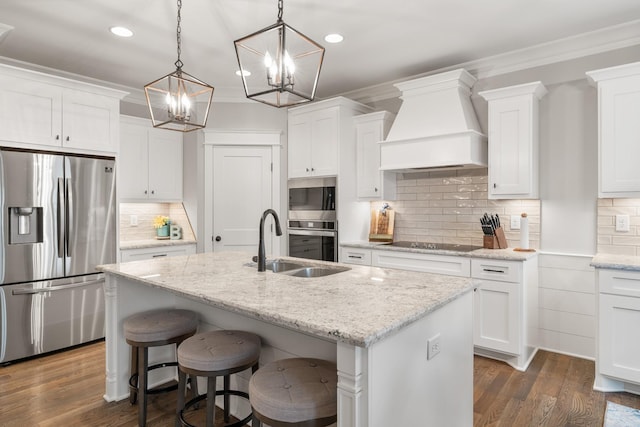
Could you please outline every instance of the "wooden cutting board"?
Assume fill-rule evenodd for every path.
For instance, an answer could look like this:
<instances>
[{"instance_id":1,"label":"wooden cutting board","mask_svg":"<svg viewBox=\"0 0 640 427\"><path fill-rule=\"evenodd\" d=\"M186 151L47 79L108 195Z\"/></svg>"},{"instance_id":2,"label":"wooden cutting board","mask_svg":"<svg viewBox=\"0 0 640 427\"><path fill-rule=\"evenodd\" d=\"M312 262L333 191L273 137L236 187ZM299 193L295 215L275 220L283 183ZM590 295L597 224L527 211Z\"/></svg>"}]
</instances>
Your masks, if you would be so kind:
<instances>
[{"instance_id":1,"label":"wooden cutting board","mask_svg":"<svg viewBox=\"0 0 640 427\"><path fill-rule=\"evenodd\" d=\"M369 238L369 242L392 242L393 240L394 221L395 211L388 209L384 210L384 212L378 209L371 209L371 216Z\"/></svg>"}]
</instances>

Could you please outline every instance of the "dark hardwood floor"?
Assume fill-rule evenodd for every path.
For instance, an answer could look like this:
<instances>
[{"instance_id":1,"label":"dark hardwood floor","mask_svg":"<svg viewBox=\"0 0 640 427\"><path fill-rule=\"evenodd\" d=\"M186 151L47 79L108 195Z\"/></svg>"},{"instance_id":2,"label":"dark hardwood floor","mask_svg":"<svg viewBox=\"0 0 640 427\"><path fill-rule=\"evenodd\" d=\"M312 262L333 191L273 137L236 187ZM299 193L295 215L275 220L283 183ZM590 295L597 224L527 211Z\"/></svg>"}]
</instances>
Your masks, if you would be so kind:
<instances>
[{"instance_id":1,"label":"dark hardwood floor","mask_svg":"<svg viewBox=\"0 0 640 427\"><path fill-rule=\"evenodd\" d=\"M540 350L526 373L518 372L505 364L480 357L474 359L474 426L602 426L606 400L640 409L640 396L624 393L600 393L592 390L594 362ZM126 401L107 403L102 398L104 391L104 342L99 342L63 352L10 365L0 368L0 426L56 426L135 426L137 422L137 409ZM148 426L169 427L174 426L175 396L175 392L149 397ZM204 411L196 411L196 418Z\"/></svg>"}]
</instances>

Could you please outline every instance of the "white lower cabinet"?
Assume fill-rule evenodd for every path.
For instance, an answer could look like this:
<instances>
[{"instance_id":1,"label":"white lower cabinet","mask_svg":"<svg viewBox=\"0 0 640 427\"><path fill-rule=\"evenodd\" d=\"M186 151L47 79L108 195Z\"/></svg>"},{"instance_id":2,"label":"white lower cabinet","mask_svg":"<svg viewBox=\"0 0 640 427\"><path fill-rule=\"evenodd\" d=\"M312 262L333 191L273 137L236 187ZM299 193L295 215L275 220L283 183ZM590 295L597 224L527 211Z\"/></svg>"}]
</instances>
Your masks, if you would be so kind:
<instances>
[{"instance_id":1,"label":"white lower cabinet","mask_svg":"<svg viewBox=\"0 0 640 427\"><path fill-rule=\"evenodd\" d=\"M599 288L598 301L599 317L597 359L596 363L597 369L596 386L604 384L603 388L611 387L611 383L605 380L600 376L605 376L617 380L636 384L640 384L640 272L600 269L597 271ZM624 390L623 386L612 385L617 390Z\"/></svg>"},{"instance_id":2,"label":"white lower cabinet","mask_svg":"<svg viewBox=\"0 0 640 427\"><path fill-rule=\"evenodd\" d=\"M440 274L463 277L470 277L470 259L465 257L441 255L395 251L375 250L372 254L372 265L376 267L391 268Z\"/></svg>"},{"instance_id":3,"label":"white lower cabinet","mask_svg":"<svg viewBox=\"0 0 640 427\"><path fill-rule=\"evenodd\" d=\"M520 297L520 283L515 283L481 280L474 292L474 345L496 351L517 355L520 347L520 311L519 307Z\"/></svg>"},{"instance_id":4,"label":"white lower cabinet","mask_svg":"<svg viewBox=\"0 0 640 427\"><path fill-rule=\"evenodd\" d=\"M196 253L196 245L195 242L191 244L163 246L148 248L126 249L121 250L121 262L126 262L152 259L165 257L187 255Z\"/></svg>"},{"instance_id":5,"label":"white lower cabinet","mask_svg":"<svg viewBox=\"0 0 640 427\"><path fill-rule=\"evenodd\" d=\"M355 264L362 265L372 265L372 251L368 249L364 249L348 247L340 247L340 257L339 261L343 263Z\"/></svg>"}]
</instances>

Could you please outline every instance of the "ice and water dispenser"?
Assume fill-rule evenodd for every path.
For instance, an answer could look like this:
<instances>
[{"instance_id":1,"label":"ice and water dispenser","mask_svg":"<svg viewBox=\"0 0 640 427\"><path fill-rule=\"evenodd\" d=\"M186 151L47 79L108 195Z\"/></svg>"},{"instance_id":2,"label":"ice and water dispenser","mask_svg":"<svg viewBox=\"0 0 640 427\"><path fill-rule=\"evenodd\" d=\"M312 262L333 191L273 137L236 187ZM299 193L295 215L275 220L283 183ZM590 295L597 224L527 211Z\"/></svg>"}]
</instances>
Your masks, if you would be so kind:
<instances>
[{"instance_id":1,"label":"ice and water dispenser","mask_svg":"<svg viewBox=\"0 0 640 427\"><path fill-rule=\"evenodd\" d=\"M20 244L39 243L43 242L43 211L42 207L9 207L9 244Z\"/></svg>"}]
</instances>

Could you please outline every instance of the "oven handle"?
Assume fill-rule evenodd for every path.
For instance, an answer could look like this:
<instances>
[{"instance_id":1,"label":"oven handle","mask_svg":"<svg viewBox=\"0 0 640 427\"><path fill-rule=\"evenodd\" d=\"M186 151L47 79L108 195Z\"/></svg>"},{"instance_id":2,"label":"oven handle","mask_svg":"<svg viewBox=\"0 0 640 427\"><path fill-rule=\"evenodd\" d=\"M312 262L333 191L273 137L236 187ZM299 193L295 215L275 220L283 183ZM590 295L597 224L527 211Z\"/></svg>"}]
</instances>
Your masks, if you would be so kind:
<instances>
[{"instance_id":1,"label":"oven handle","mask_svg":"<svg viewBox=\"0 0 640 427\"><path fill-rule=\"evenodd\" d=\"M337 231L329 231L311 230L289 229L289 234L292 235L313 236L317 236L334 237L337 235Z\"/></svg>"}]
</instances>

